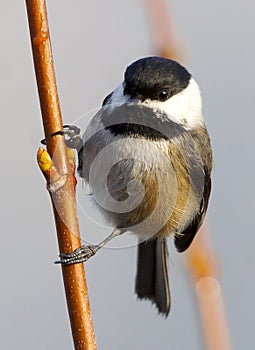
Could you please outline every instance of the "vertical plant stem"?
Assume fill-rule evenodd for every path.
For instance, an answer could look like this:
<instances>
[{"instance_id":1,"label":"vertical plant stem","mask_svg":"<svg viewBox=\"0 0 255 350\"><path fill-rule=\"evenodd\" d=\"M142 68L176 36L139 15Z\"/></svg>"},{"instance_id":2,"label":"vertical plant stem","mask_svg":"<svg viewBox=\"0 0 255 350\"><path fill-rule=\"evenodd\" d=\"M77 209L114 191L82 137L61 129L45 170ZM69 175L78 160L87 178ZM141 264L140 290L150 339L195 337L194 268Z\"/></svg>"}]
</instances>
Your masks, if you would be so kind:
<instances>
[{"instance_id":1,"label":"vertical plant stem","mask_svg":"<svg viewBox=\"0 0 255 350\"><path fill-rule=\"evenodd\" d=\"M62 120L58 96L52 56L46 9L46 5L44 0L26 0L27 14L28 18L36 77L41 110L47 146L47 150L51 157L60 177L59 179L61 184L57 190L50 192L55 219L60 253L67 253L81 246L79 229L76 208L75 189L74 187L72 170L68 160L67 149L63 138L60 134L51 138L51 134L62 129ZM62 271L70 320L72 331L75 349L90 350L96 350L96 344L94 330L91 315L84 268L83 263L62 267Z\"/></svg>"},{"instance_id":2,"label":"vertical plant stem","mask_svg":"<svg viewBox=\"0 0 255 350\"><path fill-rule=\"evenodd\" d=\"M195 240L185 255L188 269L193 278L194 284L196 288L198 305L200 310L201 322L206 349L211 350L230 350L231 348L227 322L225 314L223 299L220 283L217 277L216 268L216 256L211 247L208 240L209 234L208 228L204 225L199 231ZM165 0L145 0L147 12L148 12L151 24L155 48L158 55L177 60L180 62L184 60L181 56L178 41L173 30L172 19L168 10L167 4Z\"/></svg>"},{"instance_id":3,"label":"vertical plant stem","mask_svg":"<svg viewBox=\"0 0 255 350\"><path fill-rule=\"evenodd\" d=\"M200 314L201 322L206 349L211 350L231 350L231 345L224 305L222 291L220 281L217 275L217 261L209 240L209 232L205 224L200 230L191 247L186 254L187 267L193 279L195 287Z\"/></svg>"}]
</instances>

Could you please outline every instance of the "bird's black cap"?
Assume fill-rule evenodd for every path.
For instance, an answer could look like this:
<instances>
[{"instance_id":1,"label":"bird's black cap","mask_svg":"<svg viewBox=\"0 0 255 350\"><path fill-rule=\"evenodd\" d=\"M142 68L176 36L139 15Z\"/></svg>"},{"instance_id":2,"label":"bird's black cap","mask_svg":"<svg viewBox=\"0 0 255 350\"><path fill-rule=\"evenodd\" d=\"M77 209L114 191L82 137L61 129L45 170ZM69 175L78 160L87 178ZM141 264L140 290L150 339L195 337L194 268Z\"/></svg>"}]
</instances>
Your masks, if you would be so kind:
<instances>
[{"instance_id":1,"label":"bird's black cap","mask_svg":"<svg viewBox=\"0 0 255 350\"><path fill-rule=\"evenodd\" d=\"M131 96L143 97L144 99L148 98L152 100L159 100L163 101L180 92L188 86L191 76L191 74L181 65L176 61L160 57L146 57L136 61L127 67L124 78L124 93Z\"/></svg>"}]
</instances>

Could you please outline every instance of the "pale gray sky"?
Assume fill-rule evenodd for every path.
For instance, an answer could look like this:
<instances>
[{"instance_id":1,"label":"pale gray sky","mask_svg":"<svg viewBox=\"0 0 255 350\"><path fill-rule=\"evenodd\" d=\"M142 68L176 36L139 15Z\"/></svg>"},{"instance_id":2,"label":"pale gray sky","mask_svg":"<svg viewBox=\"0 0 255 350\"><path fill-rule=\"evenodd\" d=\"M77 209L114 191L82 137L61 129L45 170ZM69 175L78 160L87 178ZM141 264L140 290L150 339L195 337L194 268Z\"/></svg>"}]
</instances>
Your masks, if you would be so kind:
<instances>
[{"instance_id":1,"label":"pale gray sky","mask_svg":"<svg viewBox=\"0 0 255 350\"><path fill-rule=\"evenodd\" d=\"M174 19L178 36L187 55L188 67L202 88L205 115L215 154L215 166L212 198L209 210L212 241L219 258L219 266L233 350L252 348L255 344L254 325L255 321L254 280L255 254L254 211L254 155L255 151L254 128L254 88L255 74L254 65L255 41L254 18L255 5L251 0L246 2L220 1L207 2L200 0L190 2L173 0ZM0 4L0 39L1 45L0 64L1 151L1 176L0 191L2 200L1 213L1 287L0 312L1 348L10 350L23 349L72 349L72 344L59 266L52 265L58 253L51 207L43 178L36 165L36 152L43 135L33 68L24 1L8 0ZM48 1L51 34L61 105L65 123L73 123L80 116L98 107L106 94L112 90L122 79L125 66L139 57L154 54L143 1L85 1L78 0L74 2ZM173 308L167 321L158 316L154 308L147 302L138 302L133 292L135 275L136 251L134 247L123 249L105 249L86 264L92 311L99 349L125 350L138 349L178 350L182 349L203 350L194 293L184 268L182 257L170 248L170 260ZM80 212L81 230L97 240L110 232Z\"/></svg>"}]
</instances>

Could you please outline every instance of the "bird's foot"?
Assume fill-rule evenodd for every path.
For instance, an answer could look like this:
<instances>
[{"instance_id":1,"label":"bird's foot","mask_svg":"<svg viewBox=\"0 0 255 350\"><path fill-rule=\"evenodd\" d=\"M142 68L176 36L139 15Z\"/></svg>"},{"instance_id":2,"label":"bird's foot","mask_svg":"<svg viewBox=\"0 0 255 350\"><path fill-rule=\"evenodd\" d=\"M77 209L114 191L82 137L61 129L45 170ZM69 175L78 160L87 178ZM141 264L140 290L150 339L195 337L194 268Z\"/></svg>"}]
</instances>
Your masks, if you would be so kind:
<instances>
[{"instance_id":1,"label":"bird's foot","mask_svg":"<svg viewBox=\"0 0 255 350\"><path fill-rule=\"evenodd\" d=\"M69 265L85 262L96 253L99 248L97 245L91 245L89 246L82 246L72 252L64 254L65 253L61 253L59 256L60 258L61 259L55 262L56 264Z\"/></svg>"},{"instance_id":2,"label":"bird's foot","mask_svg":"<svg viewBox=\"0 0 255 350\"><path fill-rule=\"evenodd\" d=\"M83 143L82 139L80 135L81 131L77 126L73 125L64 125L62 130L57 131L50 135L53 137L57 135L63 135L65 138L65 142L68 148L75 149L78 151L82 148L83 144ZM46 140L44 139L40 141L42 144L46 144Z\"/></svg>"}]
</instances>

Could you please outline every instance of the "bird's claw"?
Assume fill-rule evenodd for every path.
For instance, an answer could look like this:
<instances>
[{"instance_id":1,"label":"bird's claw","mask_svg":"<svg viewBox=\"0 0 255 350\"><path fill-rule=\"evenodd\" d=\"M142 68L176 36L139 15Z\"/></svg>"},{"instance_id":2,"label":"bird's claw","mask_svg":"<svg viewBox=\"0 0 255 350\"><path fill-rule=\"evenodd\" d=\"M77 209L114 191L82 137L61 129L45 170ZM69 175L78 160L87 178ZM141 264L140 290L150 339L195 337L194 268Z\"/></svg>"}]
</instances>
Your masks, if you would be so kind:
<instances>
[{"instance_id":1,"label":"bird's claw","mask_svg":"<svg viewBox=\"0 0 255 350\"><path fill-rule=\"evenodd\" d=\"M68 147L73 149L77 149L78 151L82 148L83 144L82 139L80 135L81 129L74 125L64 125L63 128L63 130L60 130L51 134L51 137L58 135L63 135L65 138L65 142ZM44 140L41 140L41 143L45 145L46 143L46 139L42 139Z\"/></svg>"},{"instance_id":2,"label":"bird's claw","mask_svg":"<svg viewBox=\"0 0 255 350\"><path fill-rule=\"evenodd\" d=\"M85 262L91 257L95 254L98 249L98 246L94 245L90 245L92 246L82 246L79 248L70 253L66 253L66 254L63 253L59 255L60 258L61 259L55 262L56 264L69 265Z\"/></svg>"}]
</instances>

